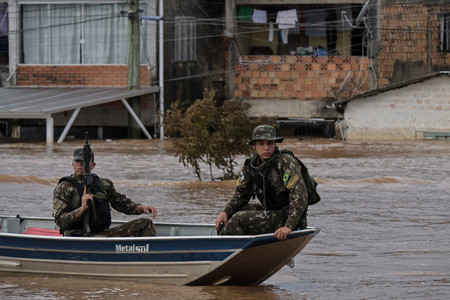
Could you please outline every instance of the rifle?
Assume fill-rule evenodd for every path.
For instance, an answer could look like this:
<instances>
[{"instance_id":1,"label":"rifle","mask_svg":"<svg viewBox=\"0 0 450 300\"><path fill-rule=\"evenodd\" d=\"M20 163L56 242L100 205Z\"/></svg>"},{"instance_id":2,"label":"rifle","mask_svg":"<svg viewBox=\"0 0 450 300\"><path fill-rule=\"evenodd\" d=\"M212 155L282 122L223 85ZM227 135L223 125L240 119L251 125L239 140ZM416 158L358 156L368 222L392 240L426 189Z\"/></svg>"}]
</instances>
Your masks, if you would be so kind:
<instances>
[{"instance_id":1,"label":"rifle","mask_svg":"<svg viewBox=\"0 0 450 300\"><path fill-rule=\"evenodd\" d=\"M91 156L91 150L90 145L88 139L89 139L88 132L86 132L85 135L85 143L83 147L83 179L84 187L86 187L86 193L90 193L90 188L94 180L91 171L90 165L92 157ZM86 211L84 218L84 227L83 231L85 236L89 234L90 233L89 220L89 212L91 204L92 203L89 199L87 203L89 207Z\"/></svg>"}]
</instances>

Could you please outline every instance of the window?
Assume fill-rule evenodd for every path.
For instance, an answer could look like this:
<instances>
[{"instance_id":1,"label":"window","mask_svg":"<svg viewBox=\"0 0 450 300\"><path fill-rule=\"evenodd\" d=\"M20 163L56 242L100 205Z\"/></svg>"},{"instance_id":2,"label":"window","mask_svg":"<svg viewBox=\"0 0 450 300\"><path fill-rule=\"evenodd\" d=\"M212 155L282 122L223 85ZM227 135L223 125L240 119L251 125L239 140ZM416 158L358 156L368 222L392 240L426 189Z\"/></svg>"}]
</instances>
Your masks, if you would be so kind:
<instances>
[{"instance_id":1,"label":"window","mask_svg":"<svg viewBox=\"0 0 450 300\"><path fill-rule=\"evenodd\" d=\"M20 62L26 64L127 64L128 56L128 16L121 16L121 11L127 11L127 4L51 4L21 5L21 45ZM146 41L141 39L141 61L145 61L144 50ZM145 9L145 5L141 5L140 9ZM141 37L147 34L141 32ZM141 31L145 31L145 28L141 27Z\"/></svg>"},{"instance_id":2,"label":"window","mask_svg":"<svg viewBox=\"0 0 450 300\"><path fill-rule=\"evenodd\" d=\"M443 51L450 52L450 14L442 14L440 18L440 50Z\"/></svg>"},{"instance_id":3,"label":"window","mask_svg":"<svg viewBox=\"0 0 450 300\"><path fill-rule=\"evenodd\" d=\"M175 17L175 41L174 62L192 62L196 61L196 18L192 17Z\"/></svg>"}]
</instances>

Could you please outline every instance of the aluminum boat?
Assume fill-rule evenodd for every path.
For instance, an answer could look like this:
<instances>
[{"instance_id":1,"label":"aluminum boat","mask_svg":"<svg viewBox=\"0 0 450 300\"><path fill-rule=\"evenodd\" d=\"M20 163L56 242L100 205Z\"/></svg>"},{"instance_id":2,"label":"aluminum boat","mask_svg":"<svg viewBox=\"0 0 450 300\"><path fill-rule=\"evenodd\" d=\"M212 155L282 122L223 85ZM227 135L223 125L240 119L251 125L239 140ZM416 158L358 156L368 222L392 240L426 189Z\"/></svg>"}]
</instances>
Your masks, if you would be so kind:
<instances>
[{"instance_id":1,"label":"aluminum boat","mask_svg":"<svg viewBox=\"0 0 450 300\"><path fill-rule=\"evenodd\" d=\"M158 233L157 237L127 237L123 238L85 237L62 237L52 218L11 216L0 216L0 272L28 273L67 276L79 276L99 278L111 278L146 282L157 284L192 285L239 285L243 286L258 285L287 265L293 266L293 259L320 230L312 227L302 230L293 231L285 241L279 241L271 234L236 236L218 236L213 224L155 223ZM123 222L115 221L112 226Z\"/></svg>"}]
</instances>

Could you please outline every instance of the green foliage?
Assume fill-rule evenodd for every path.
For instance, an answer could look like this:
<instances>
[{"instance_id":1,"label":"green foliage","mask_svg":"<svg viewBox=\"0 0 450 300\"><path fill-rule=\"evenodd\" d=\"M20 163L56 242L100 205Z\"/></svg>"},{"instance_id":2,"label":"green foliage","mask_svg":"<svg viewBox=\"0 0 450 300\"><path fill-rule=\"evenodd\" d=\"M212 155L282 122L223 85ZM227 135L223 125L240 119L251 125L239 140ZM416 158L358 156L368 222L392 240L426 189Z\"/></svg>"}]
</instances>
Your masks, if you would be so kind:
<instances>
[{"instance_id":1,"label":"green foliage","mask_svg":"<svg viewBox=\"0 0 450 300\"><path fill-rule=\"evenodd\" d=\"M246 112L250 105L240 103L234 100L225 101L222 106L218 106L214 99L216 91L205 89L203 99L196 100L185 112L180 108L178 102L173 103L167 112L164 122L167 135L176 137L180 137L173 143L177 151L176 155L185 167L192 166L197 177L201 180L201 163L206 163L209 167L211 180L214 180L211 167L215 166L223 171L224 179L233 178L236 165L235 157L239 155L249 155L251 152L251 148L248 144L255 124L258 120L250 120L247 116ZM272 121L267 123L273 123L273 117Z\"/></svg>"}]
</instances>

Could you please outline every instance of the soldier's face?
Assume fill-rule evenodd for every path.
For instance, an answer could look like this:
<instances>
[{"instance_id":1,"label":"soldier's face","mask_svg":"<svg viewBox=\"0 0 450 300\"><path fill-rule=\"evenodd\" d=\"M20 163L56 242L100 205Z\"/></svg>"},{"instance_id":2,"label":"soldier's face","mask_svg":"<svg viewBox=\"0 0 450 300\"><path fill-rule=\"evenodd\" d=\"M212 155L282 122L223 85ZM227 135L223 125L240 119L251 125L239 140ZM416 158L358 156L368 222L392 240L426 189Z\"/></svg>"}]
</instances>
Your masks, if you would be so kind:
<instances>
[{"instance_id":1,"label":"soldier's face","mask_svg":"<svg viewBox=\"0 0 450 300\"><path fill-rule=\"evenodd\" d=\"M254 144L254 147L260 158L264 161L270 158L274 152L275 151L276 143L275 141L265 140L256 140Z\"/></svg>"},{"instance_id":2,"label":"soldier's face","mask_svg":"<svg viewBox=\"0 0 450 300\"><path fill-rule=\"evenodd\" d=\"M76 176L81 177L83 174L83 161L81 160L73 160L72 163L73 169ZM90 170L92 170L95 166L95 162L90 161Z\"/></svg>"}]
</instances>

